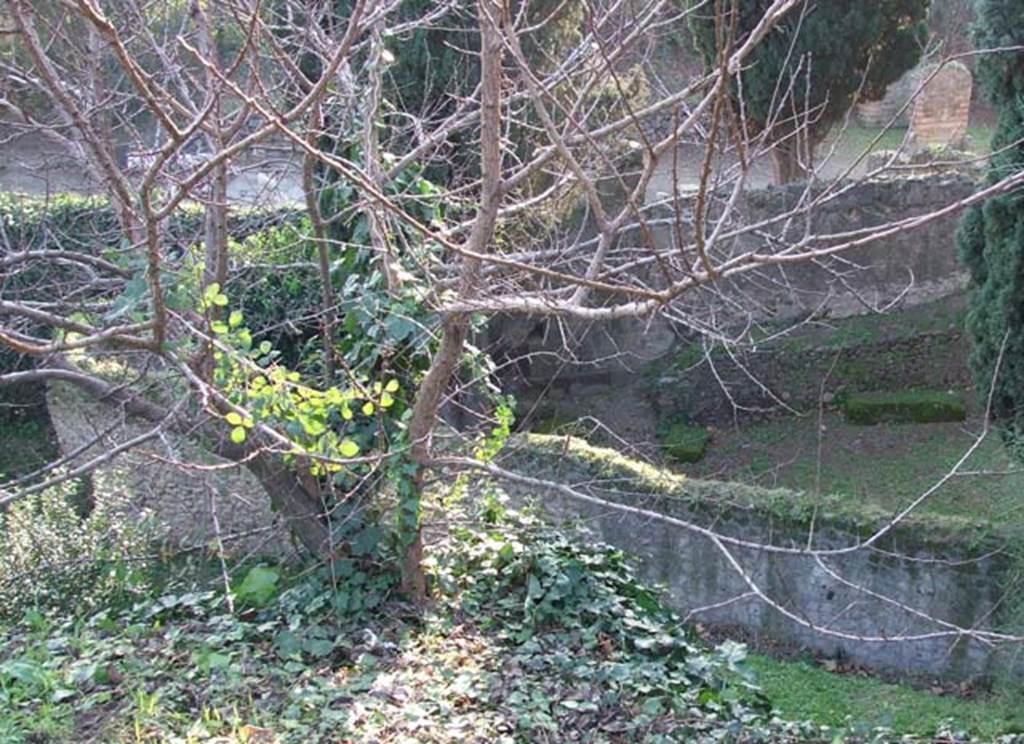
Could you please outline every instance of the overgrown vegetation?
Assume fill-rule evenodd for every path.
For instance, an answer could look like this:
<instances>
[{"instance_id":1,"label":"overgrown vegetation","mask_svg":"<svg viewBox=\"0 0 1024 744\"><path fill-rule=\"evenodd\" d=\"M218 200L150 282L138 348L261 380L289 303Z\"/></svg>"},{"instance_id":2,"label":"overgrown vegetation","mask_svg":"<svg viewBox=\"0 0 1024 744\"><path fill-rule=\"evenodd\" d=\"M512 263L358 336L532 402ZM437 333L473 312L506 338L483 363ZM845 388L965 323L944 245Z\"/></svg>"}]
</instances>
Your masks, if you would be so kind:
<instances>
[{"instance_id":1,"label":"overgrown vegetation","mask_svg":"<svg viewBox=\"0 0 1024 744\"><path fill-rule=\"evenodd\" d=\"M473 741L813 742L894 741L904 734L940 732L944 712L974 710L971 704L918 695L924 718L877 730L806 707L808 723L787 723L770 713L771 704L756 685L742 647L731 642L711 650L691 636L651 590L638 583L624 554L602 545L587 547L580 537L503 508L499 493L481 498L482 511L441 541L430 567L438 601L422 616L395 598L396 574L344 559L331 570L300 574L268 563L233 573L230 595L182 563L140 593L138 587L101 609L82 607L49 614L31 610L0 628L5 641L0 652L0 739L22 741L440 742ZM1009 726L982 717L999 706L983 704L959 724L990 740ZM757 662L770 676L780 670ZM814 721L830 717L827 728Z\"/></svg>"}]
</instances>

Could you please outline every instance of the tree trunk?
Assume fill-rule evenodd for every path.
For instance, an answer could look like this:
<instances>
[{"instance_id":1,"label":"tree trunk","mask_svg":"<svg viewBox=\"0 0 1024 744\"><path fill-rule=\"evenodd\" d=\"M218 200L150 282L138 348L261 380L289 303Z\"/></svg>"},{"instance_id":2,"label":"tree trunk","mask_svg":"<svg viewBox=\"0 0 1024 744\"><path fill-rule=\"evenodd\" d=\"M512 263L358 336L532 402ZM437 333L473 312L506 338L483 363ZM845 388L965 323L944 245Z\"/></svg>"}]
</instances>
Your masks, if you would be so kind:
<instances>
[{"instance_id":1,"label":"tree trunk","mask_svg":"<svg viewBox=\"0 0 1024 744\"><path fill-rule=\"evenodd\" d=\"M442 325L443 334L441 344L417 393L408 428L412 456L417 468L406 510L400 509L405 524L402 586L408 597L419 604L426 601L426 579L422 565L423 545L421 519L421 504L424 480L431 461L431 436L450 381L461 361L469 325L469 315L463 311L447 315ZM501 97L503 45L500 27L505 21L503 4L498 0L478 0L481 41L481 181L480 208L466 242L469 254L481 254L488 250L494 234L502 192L502 162ZM479 290L481 259L463 257L459 291L460 299L471 299Z\"/></svg>"},{"instance_id":2,"label":"tree trunk","mask_svg":"<svg viewBox=\"0 0 1024 744\"><path fill-rule=\"evenodd\" d=\"M771 151L774 173L774 177L776 185L783 185L807 178L808 171L801 159L798 147L785 144L777 144Z\"/></svg>"},{"instance_id":3,"label":"tree trunk","mask_svg":"<svg viewBox=\"0 0 1024 744\"><path fill-rule=\"evenodd\" d=\"M325 508L317 480L308 472L308 463L301 457L286 465L281 454L254 435L242 445L229 441L226 427L217 422L197 429L194 417L187 414L173 415L162 406L132 393L124 388L84 373L60 354L47 359L50 375L75 385L96 399L117 407L125 414L155 423L164 423L169 430L201 442L213 453L226 459L241 463L260 481L267 493L273 507L281 516L301 544L318 560L329 560L335 555L329 525L324 516Z\"/></svg>"}]
</instances>

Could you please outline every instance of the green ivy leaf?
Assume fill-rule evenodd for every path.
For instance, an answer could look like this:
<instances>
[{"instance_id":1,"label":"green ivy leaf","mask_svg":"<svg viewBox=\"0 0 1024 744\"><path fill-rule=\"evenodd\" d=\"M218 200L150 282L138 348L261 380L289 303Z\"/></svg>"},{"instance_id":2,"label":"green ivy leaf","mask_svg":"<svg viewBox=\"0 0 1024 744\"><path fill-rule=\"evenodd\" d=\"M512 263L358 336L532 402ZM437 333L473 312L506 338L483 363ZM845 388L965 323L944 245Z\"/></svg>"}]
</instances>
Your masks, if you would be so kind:
<instances>
[{"instance_id":1,"label":"green ivy leaf","mask_svg":"<svg viewBox=\"0 0 1024 744\"><path fill-rule=\"evenodd\" d=\"M257 566L250 569L241 583L235 591L236 598L241 601L259 606L265 605L272 599L277 590L276 586L279 579L279 572L271 568L261 566Z\"/></svg>"}]
</instances>

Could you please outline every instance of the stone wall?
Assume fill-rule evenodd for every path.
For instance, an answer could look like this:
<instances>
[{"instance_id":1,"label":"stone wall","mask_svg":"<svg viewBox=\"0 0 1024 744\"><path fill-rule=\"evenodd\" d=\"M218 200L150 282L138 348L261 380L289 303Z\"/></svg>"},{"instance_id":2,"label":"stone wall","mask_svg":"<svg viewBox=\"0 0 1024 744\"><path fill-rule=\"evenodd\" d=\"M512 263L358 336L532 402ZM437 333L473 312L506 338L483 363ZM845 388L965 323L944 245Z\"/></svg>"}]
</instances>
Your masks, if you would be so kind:
<instances>
[{"instance_id":1,"label":"stone wall","mask_svg":"<svg viewBox=\"0 0 1024 744\"><path fill-rule=\"evenodd\" d=\"M746 408L779 410L780 401L798 405L816 400L819 386L838 352L826 333L815 344L735 351L736 359L723 352L703 361L693 350L699 343L688 329L659 316L602 323L552 322L539 318L498 318L491 322L486 342L497 357L518 360L504 369L506 385L521 399L524 413L538 403L540 416L571 417L628 410L621 433L632 439L653 436L652 422L661 414L687 411L700 421L710 422L733 417L731 396ZM844 255L842 283L827 267L811 264L788 267L784 283L752 285L748 282L721 285L758 321L778 329L798 324L813 312L837 326L865 311L865 302L882 307L900 297L900 308L926 308L961 296L968 277L956 261L955 236L958 216L954 214L912 231L898 233ZM966 344L956 324L906 338L908 334L856 344L846 343L833 375L834 385L858 390L966 384ZM862 183L813 214L809 228L818 232L843 233L926 212L973 193L975 182L960 176L937 177ZM793 205L803 192L800 186L751 192L742 207L747 219L761 220ZM684 299L694 317L727 317L718 325L742 325L751 318L728 318L719 299L698 295ZM778 229L779 240L794 236ZM794 235L808 225L792 225Z\"/></svg>"},{"instance_id":2,"label":"stone wall","mask_svg":"<svg viewBox=\"0 0 1024 744\"><path fill-rule=\"evenodd\" d=\"M733 355L714 353L685 368L676 368L659 377L651 385L649 399L663 417L681 416L703 423L718 423L732 420L738 415L779 411L785 404L803 411L822 400L828 404L838 393L921 388L965 388L971 381L967 366L968 342L961 331L920 333L909 337L848 346L737 352Z\"/></svg>"},{"instance_id":3,"label":"stone wall","mask_svg":"<svg viewBox=\"0 0 1024 744\"><path fill-rule=\"evenodd\" d=\"M925 68L921 73L927 81L914 104L911 126L914 143L918 146L960 147L966 139L970 116L973 84L971 73L963 63L953 62L937 68Z\"/></svg>"},{"instance_id":4,"label":"stone wall","mask_svg":"<svg viewBox=\"0 0 1024 744\"><path fill-rule=\"evenodd\" d=\"M912 98L918 90L922 70L916 66L887 88L886 94L881 100L863 103L856 106L855 111L856 120L863 126L877 128L889 126L902 127L908 126L913 109Z\"/></svg>"},{"instance_id":5,"label":"stone wall","mask_svg":"<svg viewBox=\"0 0 1024 744\"><path fill-rule=\"evenodd\" d=\"M925 302L959 291L966 285L967 275L956 259L955 235L960 215L952 214L911 229L895 233L844 253L830 261L800 263L763 273L756 280L740 279L722 288L750 306L753 299L765 308L754 312L755 317L780 319L800 317L810 312L827 312L834 317L864 313L867 305L879 307L902 295L908 305ZM806 215L801 215L786 224L769 227L758 235L745 237L731 247L735 254L753 249L773 252L809 234L821 236L846 234L933 212L975 193L977 186L971 178L955 174L918 178L871 180L846 189ZM739 210L741 224L757 224L794 209L806 200L805 183L748 192Z\"/></svg>"},{"instance_id":6,"label":"stone wall","mask_svg":"<svg viewBox=\"0 0 1024 744\"><path fill-rule=\"evenodd\" d=\"M271 511L269 498L260 483L244 468L209 454L179 435L167 434L120 454L92 471L92 498L103 501L113 511L138 524L148 523L155 539L173 548L217 550L217 523L226 552L236 557L261 554L288 556L294 552L278 516ZM67 383L50 384L46 399L62 453L72 453L106 431L106 435L76 462L85 461L122 442L150 431L152 424L127 418L114 406L94 400Z\"/></svg>"},{"instance_id":7,"label":"stone wall","mask_svg":"<svg viewBox=\"0 0 1024 744\"><path fill-rule=\"evenodd\" d=\"M668 601L685 615L695 609L715 607L693 615L692 622L737 627L754 641L811 650L876 670L912 676L930 675L949 679L988 678L1006 668L1013 656L971 640L943 635L902 641L885 640L943 632L942 622L983 629L998 628L1008 564L1003 556L986 552L1007 536L978 532L977 526L951 521L916 521L896 530L875 548L817 561L810 556L773 554L747 547L730 547L731 554L761 590L811 627L798 623L749 593L751 589L715 543L694 531L648 517L525 487L513 491L516 501L536 503L553 519L582 523L598 538L639 558L642 578L665 586ZM732 484L685 480L627 460L613 451L589 447L578 440L532 436L518 443L507 464L536 476L577 485L580 490L603 499L676 517L738 539L800 549L808 546L812 509L797 493L749 488ZM821 549L843 548L856 543L884 519L881 515L853 516L832 503L814 512L813 547ZM900 601L903 609L853 588L850 584Z\"/></svg>"}]
</instances>

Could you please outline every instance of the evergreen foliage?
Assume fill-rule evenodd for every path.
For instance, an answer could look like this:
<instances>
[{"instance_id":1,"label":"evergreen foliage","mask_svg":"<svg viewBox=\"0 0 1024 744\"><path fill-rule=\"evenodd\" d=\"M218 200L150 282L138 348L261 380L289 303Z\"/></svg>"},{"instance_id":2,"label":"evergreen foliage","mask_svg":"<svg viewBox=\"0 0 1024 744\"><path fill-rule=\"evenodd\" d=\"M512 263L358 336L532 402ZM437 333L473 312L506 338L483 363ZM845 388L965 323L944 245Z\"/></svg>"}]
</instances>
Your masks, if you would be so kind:
<instances>
[{"instance_id":1,"label":"evergreen foliage","mask_svg":"<svg viewBox=\"0 0 1024 744\"><path fill-rule=\"evenodd\" d=\"M1019 190L995 197L969 210L962 221L958 236L959 256L971 273L973 288L967 325L973 343L971 364L976 384L985 395L992 391L992 417L1003 425L1008 440L1019 442L1024 430L1024 191ZM1024 167L1024 54L1018 50L982 55L978 60L977 73L982 89L999 114L997 130L993 141L988 180L990 184ZM977 48L1001 48L1024 44L1024 5L1017 0L979 0L974 42ZM1000 373L993 383L997 365Z\"/></svg>"},{"instance_id":2,"label":"evergreen foliage","mask_svg":"<svg viewBox=\"0 0 1024 744\"><path fill-rule=\"evenodd\" d=\"M810 152L855 103L882 99L888 87L918 62L928 33L925 22L931 0L877 0L868 4L858 0L832 0L826 3L805 1L789 12L748 57L738 84L732 89L734 108L739 111L741 92L743 110L749 126L766 133L774 144L778 180L783 183L801 174L795 159L799 151ZM718 64L719 40L735 24L738 44L760 23L771 0L738 0L739 19L732 18L730 3L704 4L690 16L696 46L709 70ZM724 6L722 23L716 23L714 7ZM797 133L800 125L806 125L806 133Z\"/></svg>"}]
</instances>

